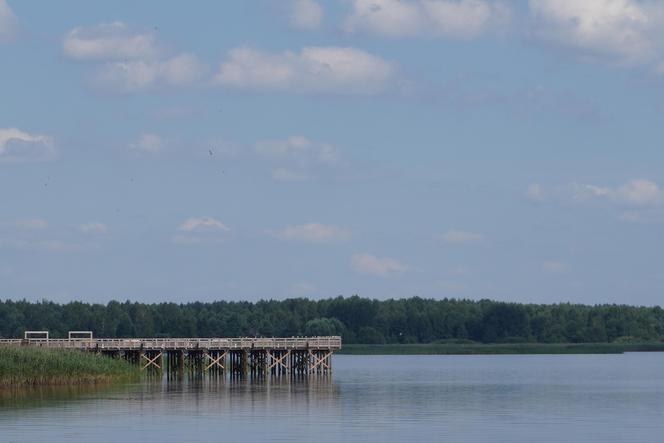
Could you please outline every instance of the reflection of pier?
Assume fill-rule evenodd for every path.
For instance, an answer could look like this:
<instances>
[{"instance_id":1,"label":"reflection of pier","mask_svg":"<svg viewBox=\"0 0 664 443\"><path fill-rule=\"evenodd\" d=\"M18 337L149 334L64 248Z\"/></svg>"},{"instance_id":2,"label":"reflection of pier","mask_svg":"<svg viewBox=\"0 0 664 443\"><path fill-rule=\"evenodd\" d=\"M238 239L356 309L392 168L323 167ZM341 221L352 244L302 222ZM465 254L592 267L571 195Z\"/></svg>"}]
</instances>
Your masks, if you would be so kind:
<instances>
[{"instance_id":1,"label":"reflection of pier","mask_svg":"<svg viewBox=\"0 0 664 443\"><path fill-rule=\"evenodd\" d=\"M215 374L229 374L233 376L272 374L272 375L291 374L330 373L332 368L331 358L334 351L341 349L341 337L330 337L284 338L139 338L105 339L93 338L91 333L84 331L73 331L67 339L51 339L46 331L27 331L24 339L0 340L0 346L29 346L56 349L74 349L94 352L116 358L122 358L130 362L141 365L141 369L162 370L171 373L197 372ZM88 335L84 337L75 336Z\"/></svg>"}]
</instances>

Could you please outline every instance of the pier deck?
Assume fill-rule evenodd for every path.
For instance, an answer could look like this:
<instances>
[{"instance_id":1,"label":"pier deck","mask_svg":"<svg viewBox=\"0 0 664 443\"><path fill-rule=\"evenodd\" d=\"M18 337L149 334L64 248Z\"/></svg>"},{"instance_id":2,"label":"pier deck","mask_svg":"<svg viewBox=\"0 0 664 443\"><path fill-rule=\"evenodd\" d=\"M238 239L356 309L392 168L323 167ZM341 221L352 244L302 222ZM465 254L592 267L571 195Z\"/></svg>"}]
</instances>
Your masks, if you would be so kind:
<instances>
[{"instance_id":1,"label":"pier deck","mask_svg":"<svg viewBox=\"0 0 664 443\"><path fill-rule=\"evenodd\" d=\"M94 352L112 357L121 358L140 365L145 370L164 370L170 373L182 372L186 370L219 374L230 373L231 375L288 374L328 373L332 370L331 358L334 351L341 349L341 338L337 336L327 337L267 338L125 338L115 339L87 337L83 338L51 339L46 333L46 338L0 339L0 346L24 346L54 349L72 349Z\"/></svg>"}]
</instances>

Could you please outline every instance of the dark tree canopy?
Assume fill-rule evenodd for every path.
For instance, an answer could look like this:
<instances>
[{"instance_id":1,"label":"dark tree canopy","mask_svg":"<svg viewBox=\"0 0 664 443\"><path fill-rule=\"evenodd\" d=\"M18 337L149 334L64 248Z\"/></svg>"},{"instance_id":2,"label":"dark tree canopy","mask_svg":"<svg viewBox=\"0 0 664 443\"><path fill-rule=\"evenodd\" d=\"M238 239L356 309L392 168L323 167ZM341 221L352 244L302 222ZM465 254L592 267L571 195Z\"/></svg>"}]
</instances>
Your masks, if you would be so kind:
<instances>
[{"instance_id":1,"label":"dark tree canopy","mask_svg":"<svg viewBox=\"0 0 664 443\"><path fill-rule=\"evenodd\" d=\"M264 300L257 302L166 303L150 304L112 301L105 305L76 302L61 304L46 301L35 303L24 301L0 301L0 337L22 337L24 330L49 330L52 337L66 337L68 330L92 330L97 337L208 337L332 335L342 335L346 343L424 343L449 340L470 340L487 343L524 342L557 343L606 342L637 340L646 341L664 339L664 311L659 307L637 307L621 305L601 305L593 306L569 304L543 305L449 299L435 300L416 297L381 301L352 296L321 300L287 299L282 301Z\"/></svg>"}]
</instances>

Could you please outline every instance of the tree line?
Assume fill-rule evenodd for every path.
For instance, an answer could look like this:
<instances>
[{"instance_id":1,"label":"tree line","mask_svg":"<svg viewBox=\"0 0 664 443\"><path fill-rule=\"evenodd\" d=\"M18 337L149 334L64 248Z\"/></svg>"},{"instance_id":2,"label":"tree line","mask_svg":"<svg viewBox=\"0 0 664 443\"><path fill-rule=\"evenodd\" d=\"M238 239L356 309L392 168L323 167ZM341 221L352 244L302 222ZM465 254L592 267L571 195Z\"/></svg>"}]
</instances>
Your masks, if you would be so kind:
<instances>
[{"instance_id":1,"label":"tree line","mask_svg":"<svg viewBox=\"0 0 664 443\"><path fill-rule=\"evenodd\" d=\"M664 310L660 307L639 307L623 305L537 304L508 303L488 300L428 299L417 297L402 299L377 300L353 296L316 300L301 298L281 300L262 300L257 302L229 301L148 304L128 301L124 302L112 301L106 304L37 302L0 300L0 338L20 338L25 330L49 330L52 337L66 337L69 330L91 330L96 337L281 337L324 335L341 335L346 343L378 344L383 343L481 342L486 343L534 342L543 343L573 343L664 340Z\"/></svg>"}]
</instances>

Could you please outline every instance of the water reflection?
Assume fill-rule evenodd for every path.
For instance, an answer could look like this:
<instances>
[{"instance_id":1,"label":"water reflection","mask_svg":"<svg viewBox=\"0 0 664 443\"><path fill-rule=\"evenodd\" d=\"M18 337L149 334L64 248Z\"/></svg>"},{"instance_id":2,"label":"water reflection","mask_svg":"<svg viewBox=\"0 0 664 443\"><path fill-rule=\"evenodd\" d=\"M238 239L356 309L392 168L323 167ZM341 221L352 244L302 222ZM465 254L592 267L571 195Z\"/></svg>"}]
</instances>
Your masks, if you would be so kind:
<instances>
[{"instance_id":1,"label":"water reflection","mask_svg":"<svg viewBox=\"0 0 664 443\"><path fill-rule=\"evenodd\" d=\"M15 387L0 389L0 409L34 408L39 407L56 407L65 403L90 401L97 402L101 399L105 401L130 401L136 405L151 404L168 402L173 405L188 403L198 404L202 407L231 407L239 402L260 403L280 402L296 400L299 402L323 404L338 397L338 388L332 382L331 376L324 374L316 374L312 376L237 378L202 376L186 376L175 378L169 378L165 376L152 376L137 384Z\"/></svg>"},{"instance_id":2,"label":"water reflection","mask_svg":"<svg viewBox=\"0 0 664 443\"><path fill-rule=\"evenodd\" d=\"M115 443L119 441L164 442L252 441L383 442L387 441L518 442L558 442L563 441L610 442L659 441L664 429L664 357L664 353L594 356L336 356L334 377L246 379L185 377L172 380L152 379L140 384L99 390L60 388L6 397L0 411L0 442L63 442Z\"/></svg>"},{"instance_id":3,"label":"water reflection","mask_svg":"<svg viewBox=\"0 0 664 443\"><path fill-rule=\"evenodd\" d=\"M0 387L0 409L32 408L53 406L63 403L69 403L77 401L83 401L92 397L96 398L107 395L110 393L116 394L124 389L130 389L130 386L116 385L74 385L70 386L52 385L44 386L14 387Z\"/></svg>"}]
</instances>

